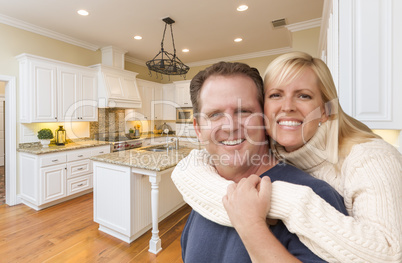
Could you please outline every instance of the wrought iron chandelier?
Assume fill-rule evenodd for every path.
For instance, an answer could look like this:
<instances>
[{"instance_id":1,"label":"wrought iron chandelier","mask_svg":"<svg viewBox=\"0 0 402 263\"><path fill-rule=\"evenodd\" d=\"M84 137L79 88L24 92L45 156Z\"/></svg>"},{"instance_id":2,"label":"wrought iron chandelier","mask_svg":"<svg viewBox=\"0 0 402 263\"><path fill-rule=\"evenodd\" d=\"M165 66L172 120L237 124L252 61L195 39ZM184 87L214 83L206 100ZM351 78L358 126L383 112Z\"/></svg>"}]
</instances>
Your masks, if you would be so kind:
<instances>
[{"instance_id":1,"label":"wrought iron chandelier","mask_svg":"<svg viewBox=\"0 0 402 263\"><path fill-rule=\"evenodd\" d=\"M176 56L176 52L173 35L172 24L176 22L169 17L162 19L165 22L165 26L161 43L161 49L157 55L153 59L146 62L147 67L150 71L154 71L161 74L170 75L184 75L188 72L190 68L186 65ZM171 34L174 53L172 54L164 50L164 41L167 25L170 25Z\"/></svg>"}]
</instances>

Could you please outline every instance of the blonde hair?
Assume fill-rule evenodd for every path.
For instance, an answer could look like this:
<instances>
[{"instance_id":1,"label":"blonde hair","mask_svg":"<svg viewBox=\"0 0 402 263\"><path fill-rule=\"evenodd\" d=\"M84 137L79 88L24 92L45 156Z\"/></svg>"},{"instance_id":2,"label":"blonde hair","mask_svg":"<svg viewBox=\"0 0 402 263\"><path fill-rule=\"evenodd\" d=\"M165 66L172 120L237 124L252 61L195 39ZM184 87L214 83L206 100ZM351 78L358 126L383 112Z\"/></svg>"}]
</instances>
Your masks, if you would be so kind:
<instances>
[{"instance_id":1,"label":"blonde hair","mask_svg":"<svg viewBox=\"0 0 402 263\"><path fill-rule=\"evenodd\" d=\"M325 106L326 113L329 119L334 120L338 119L339 130L338 131L338 151L339 157L346 157L349 153L353 145L370 141L371 139L378 138L366 125L350 116L343 111L339 103L336 88L330 71L327 66L321 59L315 58L304 52L291 52L278 57L270 63L265 72L264 77L264 93L267 87L273 84L278 85L285 85L291 82L303 73L307 69L311 69L315 74L317 78L317 83L321 92L321 96Z\"/></svg>"}]
</instances>

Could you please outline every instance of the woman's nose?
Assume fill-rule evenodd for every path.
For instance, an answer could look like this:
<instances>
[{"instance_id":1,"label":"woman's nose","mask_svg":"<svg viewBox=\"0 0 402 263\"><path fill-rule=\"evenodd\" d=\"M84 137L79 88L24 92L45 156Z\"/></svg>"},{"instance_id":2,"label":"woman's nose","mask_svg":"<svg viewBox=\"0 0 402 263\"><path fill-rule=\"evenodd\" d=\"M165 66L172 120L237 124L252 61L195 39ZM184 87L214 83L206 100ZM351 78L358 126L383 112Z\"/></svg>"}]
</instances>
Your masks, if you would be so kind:
<instances>
[{"instance_id":1,"label":"woman's nose","mask_svg":"<svg viewBox=\"0 0 402 263\"><path fill-rule=\"evenodd\" d=\"M284 97L284 98L282 102L282 111L288 112L290 111L294 111L295 109L295 105L293 99L294 98L288 97Z\"/></svg>"}]
</instances>

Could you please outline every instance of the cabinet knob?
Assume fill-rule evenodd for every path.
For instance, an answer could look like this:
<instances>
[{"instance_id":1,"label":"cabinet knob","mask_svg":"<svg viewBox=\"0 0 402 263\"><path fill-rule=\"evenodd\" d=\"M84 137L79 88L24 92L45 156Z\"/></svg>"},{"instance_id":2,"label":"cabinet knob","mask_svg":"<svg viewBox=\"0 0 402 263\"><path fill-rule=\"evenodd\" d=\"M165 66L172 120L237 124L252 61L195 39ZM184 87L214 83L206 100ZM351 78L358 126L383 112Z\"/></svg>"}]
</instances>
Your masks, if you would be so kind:
<instances>
[{"instance_id":1,"label":"cabinet knob","mask_svg":"<svg viewBox=\"0 0 402 263\"><path fill-rule=\"evenodd\" d=\"M78 157L83 157L83 155L78 155Z\"/></svg>"},{"instance_id":2,"label":"cabinet knob","mask_svg":"<svg viewBox=\"0 0 402 263\"><path fill-rule=\"evenodd\" d=\"M57 162L59 160L57 159L53 160L51 161L53 162Z\"/></svg>"},{"instance_id":3,"label":"cabinet knob","mask_svg":"<svg viewBox=\"0 0 402 263\"><path fill-rule=\"evenodd\" d=\"M78 183L77 187L83 186L83 183L79 184Z\"/></svg>"},{"instance_id":4,"label":"cabinet knob","mask_svg":"<svg viewBox=\"0 0 402 263\"><path fill-rule=\"evenodd\" d=\"M81 167L76 170L83 170L83 168Z\"/></svg>"}]
</instances>

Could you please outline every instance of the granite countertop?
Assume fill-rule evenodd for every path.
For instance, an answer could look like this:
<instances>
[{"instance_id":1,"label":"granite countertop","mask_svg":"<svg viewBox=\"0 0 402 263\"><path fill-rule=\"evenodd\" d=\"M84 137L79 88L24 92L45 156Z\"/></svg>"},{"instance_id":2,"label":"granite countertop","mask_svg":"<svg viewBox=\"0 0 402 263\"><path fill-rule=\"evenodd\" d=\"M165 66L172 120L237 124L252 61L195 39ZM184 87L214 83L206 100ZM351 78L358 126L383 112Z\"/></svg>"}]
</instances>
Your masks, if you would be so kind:
<instances>
[{"instance_id":1,"label":"granite countertop","mask_svg":"<svg viewBox=\"0 0 402 263\"><path fill-rule=\"evenodd\" d=\"M65 145L57 145L53 143L50 144L49 147L42 147L42 146L39 142L31 143L26 143L20 144L18 148L17 147L17 151L22 152L24 152L34 154L43 154L59 152L79 149L99 146L106 145L110 145L110 142L101 141L93 140L79 140L71 142L70 142Z\"/></svg>"},{"instance_id":2,"label":"granite countertop","mask_svg":"<svg viewBox=\"0 0 402 263\"><path fill-rule=\"evenodd\" d=\"M53 140L49 146L45 148L38 142L30 143L22 143L17 147L17 151L22 152L30 153L39 155L40 154L54 153L64 151L74 150L79 149L92 147L112 144L113 142L100 141L96 140L92 140L88 138L82 139L74 139L74 141L70 140L68 142L66 145L56 145ZM151 138L166 137L166 134L154 134L150 133L148 134L144 134L140 136L141 137L133 140L142 140ZM178 136L169 134L168 137L180 137L187 138L189 137Z\"/></svg>"},{"instance_id":3,"label":"granite countertop","mask_svg":"<svg viewBox=\"0 0 402 263\"><path fill-rule=\"evenodd\" d=\"M119 165L127 166L131 167L155 171L159 172L168 169L177 165L179 161L186 157L194 148L192 147L180 147L178 150L172 149L168 151L158 152L148 151L148 149L154 148L158 146L150 146L141 148L123 151L115 152L113 153L95 156L90 158L91 160L96 161Z\"/></svg>"}]
</instances>

